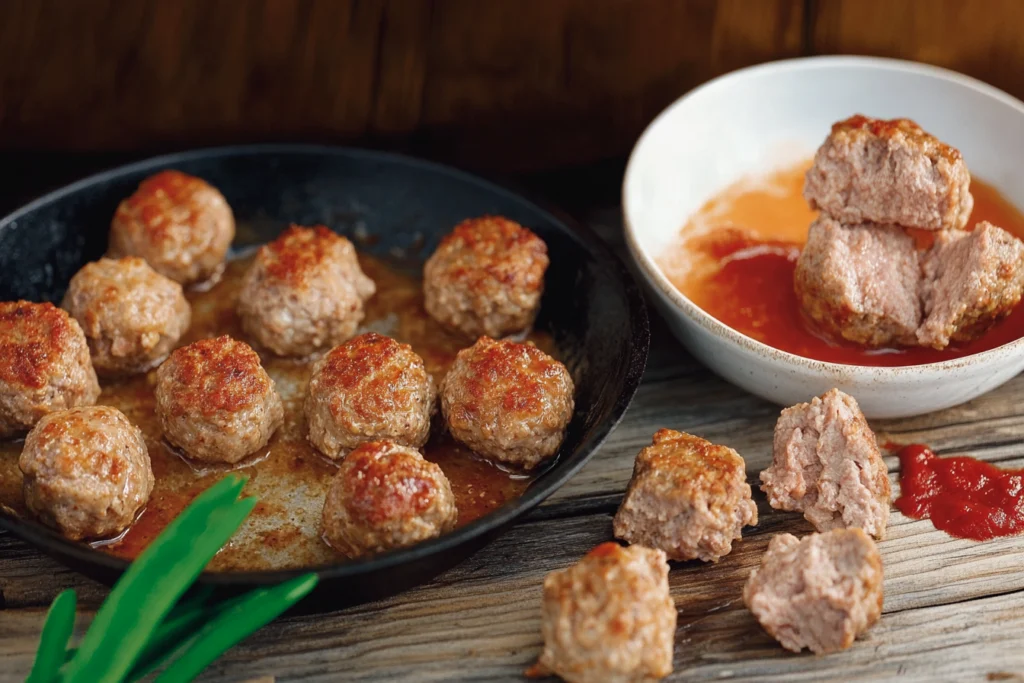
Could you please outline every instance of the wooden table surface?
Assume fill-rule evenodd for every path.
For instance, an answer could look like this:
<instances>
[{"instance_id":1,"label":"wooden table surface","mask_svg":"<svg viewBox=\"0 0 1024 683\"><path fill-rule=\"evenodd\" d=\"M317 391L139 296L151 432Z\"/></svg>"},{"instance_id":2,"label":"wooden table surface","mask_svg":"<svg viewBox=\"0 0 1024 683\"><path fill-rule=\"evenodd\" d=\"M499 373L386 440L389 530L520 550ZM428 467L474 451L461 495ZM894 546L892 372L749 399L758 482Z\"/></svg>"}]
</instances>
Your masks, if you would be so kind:
<instances>
[{"instance_id":1,"label":"wooden table surface","mask_svg":"<svg viewBox=\"0 0 1024 683\"><path fill-rule=\"evenodd\" d=\"M320 615L285 619L268 626L215 663L201 680L239 681L271 677L281 681L394 680L516 680L541 650L539 596L545 573L571 565L596 544L612 538L611 521L630 475L634 456L660 426L684 430L737 449L745 458L751 483L771 459L772 429L780 409L726 383L695 362L652 314L652 350L644 381L624 420L585 468L558 493L485 549L432 582L385 601ZM1024 536L979 543L954 539L934 529L929 521L911 521L893 510L887 540L880 543L885 569L885 602L882 620L847 652L826 656L788 654L761 630L741 601L741 586L773 534L784 531L802 534L812 529L798 514L771 511L755 486L760 520L719 564L685 563L674 565L669 579L679 612L673 680L809 681L824 680L871 681L1024 681ZM0 681L21 680L28 671L47 605L61 589L74 586L84 607L94 609L107 593L104 587L68 570L6 533L0 534ZM880 442L926 442L943 454L964 452L1006 466L1024 467L1024 379L1019 378L970 404L922 417L873 423ZM620 230L617 209L590 211L585 219L614 242ZM895 493L899 462L887 457Z\"/></svg>"}]
</instances>

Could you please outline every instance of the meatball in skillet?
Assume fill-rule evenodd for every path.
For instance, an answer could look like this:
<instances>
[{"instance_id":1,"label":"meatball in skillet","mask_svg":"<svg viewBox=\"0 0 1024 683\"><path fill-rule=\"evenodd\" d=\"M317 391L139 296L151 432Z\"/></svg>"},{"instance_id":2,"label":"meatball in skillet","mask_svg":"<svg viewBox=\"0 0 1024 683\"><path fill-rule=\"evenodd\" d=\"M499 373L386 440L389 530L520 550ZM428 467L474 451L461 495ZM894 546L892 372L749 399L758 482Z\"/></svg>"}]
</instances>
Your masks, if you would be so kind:
<instances>
[{"instance_id":1,"label":"meatball in skillet","mask_svg":"<svg viewBox=\"0 0 1024 683\"><path fill-rule=\"evenodd\" d=\"M451 434L478 454L495 462L526 470L533 469L558 451L574 409L574 387L572 379L564 365L532 345L481 337L473 346L460 351L441 384L440 401L443 415Z\"/></svg>"},{"instance_id":2,"label":"meatball in skillet","mask_svg":"<svg viewBox=\"0 0 1024 683\"><path fill-rule=\"evenodd\" d=\"M64 311L48 303L0 302L0 439L28 432L45 414L74 407L94 404L100 392L95 372L91 363L86 339L79 324Z\"/></svg>"},{"instance_id":3,"label":"meatball in skillet","mask_svg":"<svg viewBox=\"0 0 1024 683\"><path fill-rule=\"evenodd\" d=\"M922 291L925 319L916 336L920 344L939 349L945 348L951 341L964 342L978 337L1013 310L1024 292L1024 243L1006 231L987 222L980 222L973 231L944 231L938 234L934 243L923 259L924 277Z\"/></svg>"},{"instance_id":4,"label":"meatball in skillet","mask_svg":"<svg viewBox=\"0 0 1024 683\"><path fill-rule=\"evenodd\" d=\"M160 363L173 348L190 325L191 309L180 284L156 272L141 258L126 257L119 259L104 258L83 267L72 279L61 306L80 323L88 341L94 368L101 375L131 374L145 371Z\"/></svg>"},{"instance_id":5,"label":"meatball in skillet","mask_svg":"<svg viewBox=\"0 0 1024 683\"><path fill-rule=\"evenodd\" d=\"M137 512L146 504L154 484L150 458L141 432L118 410L105 406L91 406L50 413L42 418L27 436L19 461L19 466L24 475L23 486L26 504L44 523L57 529L69 539L98 539L117 535L131 524Z\"/></svg>"},{"instance_id":6,"label":"meatball in skillet","mask_svg":"<svg viewBox=\"0 0 1024 683\"><path fill-rule=\"evenodd\" d=\"M614 519L614 536L626 541L663 550L673 560L697 559L716 562L732 550L732 541L740 539L743 526L757 524L757 508L751 497L751 489L746 480L744 459L732 449L714 444L694 436L663 428L654 435L652 443L638 454L626 495Z\"/></svg>"},{"instance_id":7,"label":"meatball in skillet","mask_svg":"<svg viewBox=\"0 0 1024 683\"><path fill-rule=\"evenodd\" d=\"M879 620L883 604L883 571L880 554L874 541L860 529L853 528L808 535L801 540L790 534L778 534L773 537L759 567L753 570L743 589L744 602L768 633L789 650L797 652L806 647L817 654L833 653L849 647L857 637Z\"/></svg>"},{"instance_id":8,"label":"meatball in skillet","mask_svg":"<svg viewBox=\"0 0 1024 683\"><path fill-rule=\"evenodd\" d=\"M794 279L795 290L803 310L826 331L856 343L875 347L896 344L915 344L922 313L919 292L921 277L919 258L914 239L898 226L863 224L846 226L822 215L810 226L807 241L798 259Z\"/></svg>"},{"instance_id":9,"label":"meatball in skillet","mask_svg":"<svg viewBox=\"0 0 1024 683\"><path fill-rule=\"evenodd\" d=\"M166 170L149 177L140 184L136 192L119 205L112 222L110 234L109 256L138 256L144 259L159 273L184 285L205 282L218 276L223 269L226 255L235 234L235 224L232 212L221 192L201 179L173 170Z\"/></svg>"},{"instance_id":10,"label":"meatball in skillet","mask_svg":"<svg viewBox=\"0 0 1024 683\"><path fill-rule=\"evenodd\" d=\"M424 266L424 298L426 311L436 320L473 338L482 335L499 338L528 331L537 315L544 284L544 274L549 262L546 244L531 231L508 219L493 215L464 221L445 237Z\"/></svg>"},{"instance_id":11,"label":"meatball in skillet","mask_svg":"<svg viewBox=\"0 0 1024 683\"><path fill-rule=\"evenodd\" d=\"M335 460L362 443L384 439L415 448L422 447L427 442L436 395L433 379L426 371L423 360L407 345L375 333L365 333L334 348L314 365L305 402L305 410L309 431L309 440L326 456Z\"/></svg>"},{"instance_id":12,"label":"meatball in skillet","mask_svg":"<svg viewBox=\"0 0 1024 683\"><path fill-rule=\"evenodd\" d=\"M959 151L943 143L909 119L879 120L857 115L833 125L831 133L817 152L812 166L807 173L804 194L811 207L847 225L864 222L885 223L934 230L964 228L973 207L973 198L969 192L970 174Z\"/></svg>"},{"instance_id":13,"label":"meatball in skillet","mask_svg":"<svg viewBox=\"0 0 1024 683\"><path fill-rule=\"evenodd\" d=\"M344 459L328 490L323 509L324 536L331 546L351 557L362 557L413 544L438 536L453 529L458 517L455 501L449 482L438 465L428 461L416 450L387 440L365 443L352 450Z\"/></svg>"},{"instance_id":14,"label":"meatball in skillet","mask_svg":"<svg viewBox=\"0 0 1024 683\"><path fill-rule=\"evenodd\" d=\"M834 388L822 396L783 410L775 427L772 465L761 473L762 488L773 508L800 512L819 531L858 526L877 539L884 539L888 520L891 491L887 468L878 448L875 437L854 398Z\"/></svg>"},{"instance_id":15,"label":"meatball in skillet","mask_svg":"<svg viewBox=\"0 0 1024 683\"><path fill-rule=\"evenodd\" d=\"M323 226L309 228L292 225L274 241L260 248L253 263L244 276L237 309L244 330L262 346L281 356L304 356L320 349L329 348L351 338L364 316L363 304L375 292L375 284L361 271L354 248L350 241Z\"/></svg>"},{"instance_id":16,"label":"meatball in skillet","mask_svg":"<svg viewBox=\"0 0 1024 683\"><path fill-rule=\"evenodd\" d=\"M246 344L226 336L201 340L175 350L156 372L156 412L162 426L165 438L195 460L216 463L235 463L266 445L272 435L283 422L283 406L273 381L263 368L258 355Z\"/></svg>"},{"instance_id":17,"label":"meatball in skillet","mask_svg":"<svg viewBox=\"0 0 1024 683\"><path fill-rule=\"evenodd\" d=\"M598 546L572 567L549 573L544 580L542 614L543 651L537 663L527 672L528 676L540 677L554 674L571 683L655 681L671 674L677 611L669 593L668 576L669 569L664 552L638 546L622 547L614 543L605 543Z\"/></svg>"}]
</instances>

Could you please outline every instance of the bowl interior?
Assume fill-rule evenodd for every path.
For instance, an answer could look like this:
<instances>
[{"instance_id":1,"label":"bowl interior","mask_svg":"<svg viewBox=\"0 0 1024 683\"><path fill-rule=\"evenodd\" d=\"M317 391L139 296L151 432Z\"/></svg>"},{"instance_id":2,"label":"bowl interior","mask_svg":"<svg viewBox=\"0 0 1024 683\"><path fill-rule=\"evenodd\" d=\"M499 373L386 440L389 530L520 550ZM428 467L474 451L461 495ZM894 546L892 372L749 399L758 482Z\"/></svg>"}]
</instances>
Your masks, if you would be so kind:
<instances>
[{"instance_id":1,"label":"bowl interior","mask_svg":"<svg viewBox=\"0 0 1024 683\"><path fill-rule=\"evenodd\" d=\"M521 498L439 539L360 562L341 562L322 569L325 576L367 574L444 551L493 530L539 503L578 469L620 419L637 386L647 356L647 322L640 295L624 267L594 235L572 228L527 200L494 185L455 170L402 157L371 152L296 146L258 146L202 151L158 158L95 176L48 195L0 221L0 300L20 299L59 301L69 280L81 265L104 254L111 217L119 201L131 193L143 178L163 168L174 168L202 177L223 191L240 225L236 249L270 240L290 222L309 224L322 223L354 239L361 249L409 268L417 268L447 231L464 218L490 213L505 215L533 229L548 245L551 261L538 326L550 334L576 383L576 410L556 462L536 479ZM0 521L39 542L50 544L63 554L116 569L125 563L8 516ZM292 572L263 572L255 576L233 571L225 580L248 582L276 581Z\"/></svg>"},{"instance_id":2,"label":"bowl interior","mask_svg":"<svg viewBox=\"0 0 1024 683\"><path fill-rule=\"evenodd\" d=\"M831 124L856 113L882 118L910 117L939 138L960 149L972 173L998 188L1013 204L1024 207L1024 170L1018 162L1024 152L1024 105L1012 97L978 81L942 69L892 60L849 57L825 57L771 63L727 75L695 90L665 110L648 128L635 148L628 167L623 192L627 227L646 269L655 274L662 289L675 290L655 265L654 256L672 242L691 214L716 193L748 174L762 174L811 156L829 132Z\"/></svg>"}]
</instances>

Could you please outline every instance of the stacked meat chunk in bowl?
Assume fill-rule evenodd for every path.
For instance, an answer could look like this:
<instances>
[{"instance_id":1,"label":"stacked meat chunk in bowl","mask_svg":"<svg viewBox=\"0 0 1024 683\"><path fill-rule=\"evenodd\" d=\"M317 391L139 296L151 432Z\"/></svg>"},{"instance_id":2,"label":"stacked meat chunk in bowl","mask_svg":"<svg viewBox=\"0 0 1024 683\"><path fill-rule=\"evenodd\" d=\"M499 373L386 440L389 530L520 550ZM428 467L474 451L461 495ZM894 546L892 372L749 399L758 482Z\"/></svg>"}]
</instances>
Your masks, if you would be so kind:
<instances>
[{"instance_id":1,"label":"stacked meat chunk in bowl","mask_svg":"<svg viewBox=\"0 0 1024 683\"><path fill-rule=\"evenodd\" d=\"M1024 244L999 227L983 221L968 231L968 220L973 207L969 172L959 151L934 138L909 119L877 120L857 115L834 125L807 174L804 195L812 209L820 210L820 217L812 224L795 273L795 288L803 310L825 331L856 343L872 347L920 345L937 349L976 338L1011 311L1024 293L1024 271L1020 266Z\"/></svg>"}]
</instances>

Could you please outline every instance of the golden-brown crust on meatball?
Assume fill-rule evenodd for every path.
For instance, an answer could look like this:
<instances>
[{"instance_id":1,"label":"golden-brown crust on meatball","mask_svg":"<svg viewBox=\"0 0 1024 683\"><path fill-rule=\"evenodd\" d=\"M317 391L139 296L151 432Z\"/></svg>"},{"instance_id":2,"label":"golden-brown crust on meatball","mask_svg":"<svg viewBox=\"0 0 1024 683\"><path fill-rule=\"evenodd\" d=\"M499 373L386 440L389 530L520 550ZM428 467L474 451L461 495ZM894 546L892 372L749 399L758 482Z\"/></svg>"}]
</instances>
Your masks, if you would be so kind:
<instances>
[{"instance_id":1,"label":"golden-brown crust on meatball","mask_svg":"<svg viewBox=\"0 0 1024 683\"><path fill-rule=\"evenodd\" d=\"M364 317L363 303L375 292L375 284L361 271L353 244L322 225L310 228L292 225L274 241L260 248L243 281L238 303L238 311L244 331L261 345L278 355L303 356L340 343L351 337Z\"/></svg>"},{"instance_id":2,"label":"golden-brown crust on meatball","mask_svg":"<svg viewBox=\"0 0 1024 683\"><path fill-rule=\"evenodd\" d=\"M716 561L731 552L733 540L739 540L743 526L757 524L757 508L751 497L751 488L746 480L744 460L736 451L688 434L662 428L653 437L652 444L639 452L626 495L614 519L614 532L617 538L665 551L670 559Z\"/></svg>"},{"instance_id":3,"label":"golden-brown crust on meatball","mask_svg":"<svg viewBox=\"0 0 1024 683\"><path fill-rule=\"evenodd\" d=\"M324 536L333 547L351 557L362 557L414 544L440 535L455 528L458 515L450 484L439 466L424 459L418 451L389 441L363 443L345 457L326 496L323 514Z\"/></svg>"},{"instance_id":4,"label":"golden-brown crust on meatball","mask_svg":"<svg viewBox=\"0 0 1024 683\"><path fill-rule=\"evenodd\" d=\"M544 285L544 274L549 263L546 244L533 232L513 221L499 216L486 216L465 220L443 239L424 267L424 304L429 314L438 321L471 337L486 335L497 338L524 332L531 327L538 312Z\"/></svg>"},{"instance_id":5,"label":"golden-brown crust on meatball","mask_svg":"<svg viewBox=\"0 0 1024 683\"><path fill-rule=\"evenodd\" d=\"M51 303L0 302L0 439L27 431L45 415L51 412L95 403L100 391L95 372L90 362L88 345L79 324L64 311Z\"/></svg>"},{"instance_id":6,"label":"golden-brown crust on meatball","mask_svg":"<svg viewBox=\"0 0 1024 683\"><path fill-rule=\"evenodd\" d=\"M234 463L251 453L265 446L274 432L283 422L283 405L272 380L263 368L258 355L246 344L226 336L201 340L175 350L156 372L156 411L168 441L180 448L191 457L201 461Z\"/></svg>"},{"instance_id":7,"label":"golden-brown crust on meatball","mask_svg":"<svg viewBox=\"0 0 1024 683\"><path fill-rule=\"evenodd\" d=\"M24 475L23 485L26 506L43 521L73 540L114 536L127 528L147 501L154 485L154 479L146 445L141 432L118 410L105 406L92 406L54 412L44 416L28 435L18 464Z\"/></svg>"},{"instance_id":8,"label":"golden-brown crust on meatball","mask_svg":"<svg viewBox=\"0 0 1024 683\"><path fill-rule=\"evenodd\" d=\"M72 279L61 305L80 323L88 341L94 368L102 375L132 374L148 370L161 362L187 330L191 319L191 309L180 284L156 272L142 258L125 257L120 259L105 258L85 265Z\"/></svg>"},{"instance_id":9,"label":"golden-brown crust on meatball","mask_svg":"<svg viewBox=\"0 0 1024 683\"><path fill-rule=\"evenodd\" d=\"M448 428L454 437L482 456L504 464L530 470L557 452L574 409L574 384L565 366L533 345L482 337L472 346L459 352L441 385L441 408Z\"/></svg>"},{"instance_id":10,"label":"golden-brown crust on meatball","mask_svg":"<svg viewBox=\"0 0 1024 683\"><path fill-rule=\"evenodd\" d=\"M332 349L314 368L305 403L310 440L324 455L337 459L361 443L385 439L418 449L427 441L436 394L432 377L427 373L423 360L407 345L377 333L366 333Z\"/></svg>"},{"instance_id":11,"label":"golden-brown crust on meatball","mask_svg":"<svg viewBox=\"0 0 1024 683\"><path fill-rule=\"evenodd\" d=\"M235 233L234 217L224 197L218 190L201 179L175 170L165 170L145 179L134 193L119 204L111 225L109 254L114 257L132 255L144 258L157 272L185 285L208 280L219 274Z\"/></svg>"},{"instance_id":12,"label":"golden-brown crust on meatball","mask_svg":"<svg viewBox=\"0 0 1024 683\"><path fill-rule=\"evenodd\" d=\"M538 662L526 672L528 676L545 676L554 673L570 683L585 683L597 681L656 681L672 673L673 650L677 613L669 591L668 566L664 552L635 545L625 548L613 543L602 543L571 567L550 573L545 577L542 608L542 628L544 648Z\"/></svg>"}]
</instances>

